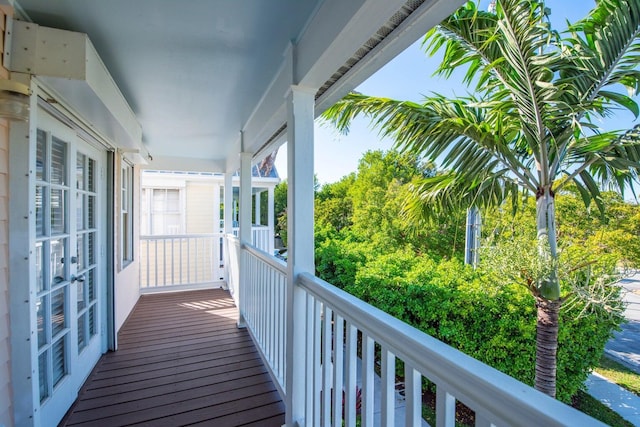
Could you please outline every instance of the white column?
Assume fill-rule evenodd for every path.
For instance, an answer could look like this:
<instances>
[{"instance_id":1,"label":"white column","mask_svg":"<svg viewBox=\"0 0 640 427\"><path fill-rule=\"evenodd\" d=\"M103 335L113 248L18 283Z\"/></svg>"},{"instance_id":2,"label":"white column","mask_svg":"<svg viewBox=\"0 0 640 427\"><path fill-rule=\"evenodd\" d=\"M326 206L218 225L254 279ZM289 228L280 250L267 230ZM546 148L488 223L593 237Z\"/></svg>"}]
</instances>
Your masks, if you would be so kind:
<instances>
[{"instance_id":1,"label":"white column","mask_svg":"<svg viewBox=\"0 0 640 427\"><path fill-rule=\"evenodd\" d=\"M251 168L252 154L243 152L241 155L240 178L240 192L239 215L239 236L241 243L252 244L252 179Z\"/></svg>"},{"instance_id":2,"label":"white column","mask_svg":"<svg viewBox=\"0 0 640 427\"><path fill-rule=\"evenodd\" d=\"M268 232L269 239L268 248L269 253L272 254L274 253L274 241L275 227L274 214L275 216L274 207L274 187L268 187L268 201L267 205L268 209L268 214L267 223L269 231Z\"/></svg>"},{"instance_id":3,"label":"white column","mask_svg":"<svg viewBox=\"0 0 640 427\"><path fill-rule=\"evenodd\" d=\"M221 221L220 212L220 205L221 201L220 198L220 184L214 184L213 203L213 210L214 208L213 217L213 221L214 221L212 233L220 233L220 219Z\"/></svg>"},{"instance_id":4,"label":"white column","mask_svg":"<svg viewBox=\"0 0 640 427\"><path fill-rule=\"evenodd\" d=\"M233 230L233 173L227 172L224 176L224 234L232 234Z\"/></svg>"},{"instance_id":5,"label":"white column","mask_svg":"<svg viewBox=\"0 0 640 427\"><path fill-rule=\"evenodd\" d=\"M224 193L223 197L224 209L223 215L224 221L224 226L223 233L230 236L233 232L233 172L226 172L224 175ZM230 283L231 277L230 273L231 265L231 260L228 241L225 236L225 258L224 262L225 268L225 283L227 284L226 288L231 290Z\"/></svg>"},{"instance_id":6,"label":"white column","mask_svg":"<svg viewBox=\"0 0 640 427\"><path fill-rule=\"evenodd\" d=\"M286 426L293 426L303 421L305 410L305 347L306 335L305 308L306 294L297 284L297 276L305 271L314 274L314 143L314 118L315 90L292 85L287 101L288 118L287 125L288 159L288 280L287 287L286 396Z\"/></svg>"},{"instance_id":7,"label":"white column","mask_svg":"<svg viewBox=\"0 0 640 427\"><path fill-rule=\"evenodd\" d=\"M260 204L261 194L263 192L257 191L254 196L255 202L255 225L257 226L261 225L261 218L260 220L261 212L261 208Z\"/></svg>"},{"instance_id":8,"label":"white column","mask_svg":"<svg viewBox=\"0 0 640 427\"><path fill-rule=\"evenodd\" d=\"M251 169L252 153L241 152L240 179L239 222L239 238L241 245L252 243L252 226L251 222L252 206ZM248 267L243 250L241 248L239 276L239 284L238 295L240 316L238 322L238 327L245 327L244 313L246 312L245 300L243 296L249 285L248 280Z\"/></svg>"},{"instance_id":9,"label":"white column","mask_svg":"<svg viewBox=\"0 0 640 427\"><path fill-rule=\"evenodd\" d=\"M213 260L211 266L213 280L222 280L224 276L224 272L220 267L220 261L223 256L223 250L220 244L222 238L220 236L216 236L213 240L214 240L212 251ZM221 221L220 208L221 201L220 194L220 184L215 183L213 187L213 225L211 233L220 233L220 219Z\"/></svg>"}]
</instances>

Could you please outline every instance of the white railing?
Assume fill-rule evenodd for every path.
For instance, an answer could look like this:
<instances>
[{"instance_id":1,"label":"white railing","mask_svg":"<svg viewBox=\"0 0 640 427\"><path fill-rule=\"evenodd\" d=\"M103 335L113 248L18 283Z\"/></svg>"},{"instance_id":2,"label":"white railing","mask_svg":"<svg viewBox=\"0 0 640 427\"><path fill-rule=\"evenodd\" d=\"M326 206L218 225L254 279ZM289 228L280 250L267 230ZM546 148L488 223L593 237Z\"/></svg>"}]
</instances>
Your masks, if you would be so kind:
<instances>
[{"instance_id":1,"label":"white railing","mask_svg":"<svg viewBox=\"0 0 640 427\"><path fill-rule=\"evenodd\" d=\"M224 265L222 257L222 234L189 234L185 235L164 235L140 236L140 288L141 292L163 291L178 288L194 288L211 286L217 282L221 283L224 279Z\"/></svg>"},{"instance_id":2,"label":"white railing","mask_svg":"<svg viewBox=\"0 0 640 427\"><path fill-rule=\"evenodd\" d=\"M252 228L252 245L259 249L263 251L271 254L273 250L273 241L274 237L272 232L270 231L269 227L261 225L253 225ZM234 227L233 232L234 236L238 237L239 233L239 227Z\"/></svg>"},{"instance_id":3,"label":"white railing","mask_svg":"<svg viewBox=\"0 0 640 427\"><path fill-rule=\"evenodd\" d=\"M140 289L142 293L161 291L185 289L195 289L205 287L222 285L225 281L229 282L233 280L226 277L225 266L228 251L224 251L224 233L212 233L210 234L150 235L140 236ZM252 231L253 245L266 252L272 251L273 245L273 237L268 227L264 226L253 226ZM233 232L236 237L239 228L233 228ZM239 265L236 258L232 265Z\"/></svg>"},{"instance_id":4,"label":"white railing","mask_svg":"<svg viewBox=\"0 0 640 427\"><path fill-rule=\"evenodd\" d=\"M294 312L286 303L286 270L283 262L251 247L237 245L242 254L242 269L240 311L284 398L287 392L284 372L288 363L294 363L293 357L303 360L305 373L302 378L304 399L296 400L305 406L296 412L305 414L303 419L293 420L302 426L355 426L358 415L362 426L417 426L422 424L422 385L425 378L436 386L436 426L454 426L455 405L458 400L474 411L477 426L519 425L523 426L604 425L595 420L474 359L310 274L301 274L296 285L305 292L304 318L292 319L295 324L306 325L305 342L293 344L295 348L286 348L286 316ZM396 367L400 361L404 363L404 416L396 412Z\"/></svg>"},{"instance_id":5,"label":"white railing","mask_svg":"<svg viewBox=\"0 0 640 427\"><path fill-rule=\"evenodd\" d=\"M286 263L254 247L245 246L242 253L243 259L243 268L242 273L246 275L240 283L244 284L241 303L243 317L247 327L250 331L257 347L259 347L263 357L280 391L284 395L285 386L286 308L286 289L287 271Z\"/></svg>"}]
</instances>

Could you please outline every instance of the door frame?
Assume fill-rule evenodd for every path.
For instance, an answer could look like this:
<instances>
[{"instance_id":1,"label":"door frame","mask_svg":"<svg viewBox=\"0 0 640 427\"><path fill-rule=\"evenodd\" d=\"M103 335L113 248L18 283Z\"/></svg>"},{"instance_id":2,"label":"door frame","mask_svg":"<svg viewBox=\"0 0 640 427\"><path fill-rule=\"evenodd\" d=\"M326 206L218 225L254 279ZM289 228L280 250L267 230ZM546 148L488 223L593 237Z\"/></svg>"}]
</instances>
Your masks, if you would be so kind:
<instances>
[{"instance_id":1,"label":"door frame","mask_svg":"<svg viewBox=\"0 0 640 427\"><path fill-rule=\"evenodd\" d=\"M115 323L112 315L114 302L113 263L113 237L109 238L108 231L113 228L112 198L108 191L113 190L113 176L108 174L114 170L108 166L113 157L108 153L115 150L107 139L96 132L57 95L35 76L28 81L32 91L30 99L30 117L28 122L11 122L9 129L9 186L11 197L8 198L10 227L8 231L10 268L9 273L11 341L11 363L14 415L15 425L40 426L47 420L41 420L37 360L34 356L38 354L36 304L37 299L35 269L35 242L36 238L35 219L35 165L38 119L38 107L73 129L82 141L101 151L103 175L101 189L104 196L99 204L104 222L99 231L101 244L99 249L104 255L100 257L102 263L100 296L101 300L99 327L100 350L103 354L113 345L111 337L115 336Z\"/></svg>"}]
</instances>

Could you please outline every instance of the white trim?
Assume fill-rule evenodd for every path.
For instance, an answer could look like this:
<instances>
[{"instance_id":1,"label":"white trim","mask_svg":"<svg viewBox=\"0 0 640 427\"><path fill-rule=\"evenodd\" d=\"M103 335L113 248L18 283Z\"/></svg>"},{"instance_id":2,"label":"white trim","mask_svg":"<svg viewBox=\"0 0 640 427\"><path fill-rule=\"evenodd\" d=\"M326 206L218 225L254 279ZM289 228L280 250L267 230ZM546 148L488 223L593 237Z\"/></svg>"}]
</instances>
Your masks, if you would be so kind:
<instances>
[{"instance_id":1,"label":"white trim","mask_svg":"<svg viewBox=\"0 0 640 427\"><path fill-rule=\"evenodd\" d=\"M15 122L10 123L9 176L9 187L11 196L9 200L9 222L11 226L9 232L9 259L10 263L9 280L11 334L11 356L14 418L16 425L25 426L40 425L39 412L36 412L39 400L37 388L37 366L32 366L33 356L37 354L36 307L31 291L35 286L35 279L31 273L35 270L35 256L30 252L35 243L35 222L30 219L35 213L35 171L31 168L30 159L35 157L36 143L29 143L29 135L36 135L35 120L31 120L27 123ZM32 81L31 88L36 94L31 96L30 117L35 118L37 109L37 86ZM28 278L27 287L24 278Z\"/></svg>"},{"instance_id":2,"label":"white trim","mask_svg":"<svg viewBox=\"0 0 640 427\"><path fill-rule=\"evenodd\" d=\"M134 179L134 166L123 157L120 163L120 186L119 190L120 204L119 220L120 254L119 261L121 270L131 263L135 260L134 239L135 234L134 229L135 222L133 218L135 213L134 206L134 188L135 184ZM125 211L127 215L126 223L126 229L124 217ZM122 196L126 190L126 196Z\"/></svg>"}]
</instances>

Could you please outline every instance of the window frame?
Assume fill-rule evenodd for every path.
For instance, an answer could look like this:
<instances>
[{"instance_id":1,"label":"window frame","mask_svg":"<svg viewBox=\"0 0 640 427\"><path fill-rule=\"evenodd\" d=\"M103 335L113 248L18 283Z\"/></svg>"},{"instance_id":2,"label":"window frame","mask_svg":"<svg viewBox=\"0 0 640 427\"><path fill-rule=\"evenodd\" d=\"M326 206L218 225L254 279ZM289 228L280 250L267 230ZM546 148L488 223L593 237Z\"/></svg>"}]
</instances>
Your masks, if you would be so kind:
<instances>
[{"instance_id":1,"label":"window frame","mask_svg":"<svg viewBox=\"0 0 640 427\"><path fill-rule=\"evenodd\" d=\"M184 203L185 191L184 187L170 185L168 186L148 186L142 187L141 199L143 204L141 215L141 233L146 236L171 235L178 235L185 234L186 226L185 222L186 218L186 213ZM171 210L167 209L166 200L166 193L170 191L176 192L178 197L177 208ZM176 232L169 232L166 229L166 215L175 215L178 219L177 223L179 228ZM165 204L161 210L155 209L155 192L165 192ZM155 229L156 216L161 215L163 219L162 233Z\"/></svg>"},{"instance_id":2,"label":"window frame","mask_svg":"<svg viewBox=\"0 0 640 427\"><path fill-rule=\"evenodd\" d=\"M134 245L134 224L133 220L134 196L134 166L122 157L120 172L120 254L121 268L123 269L135 260Z\"/></svg>"}]
</instances>

